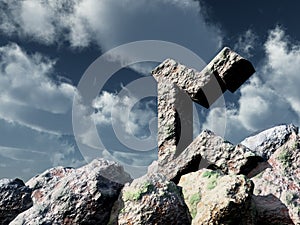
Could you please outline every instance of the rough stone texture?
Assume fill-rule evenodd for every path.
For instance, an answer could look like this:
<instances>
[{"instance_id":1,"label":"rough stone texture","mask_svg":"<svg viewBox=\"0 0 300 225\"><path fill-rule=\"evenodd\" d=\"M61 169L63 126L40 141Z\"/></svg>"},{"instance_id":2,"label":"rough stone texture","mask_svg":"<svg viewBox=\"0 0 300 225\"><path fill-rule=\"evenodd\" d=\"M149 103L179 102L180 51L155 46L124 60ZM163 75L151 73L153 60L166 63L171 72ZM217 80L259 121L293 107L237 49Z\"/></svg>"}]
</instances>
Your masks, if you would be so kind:
<instances>
[{"instance_id":1,"label":"rough stone texture","mask_svg":"<svg viewBox=\"0 0 300 225\"><path fill-rule=\"evenodd\" d=\"M158 157L161 164L165 164L176 156L176 154L181 152L189 145L193 138L193 123L192 102L188 95L186 94L173 84L166 82L159 82L158 85L158 142L159 153Z\"/></svg>"},{"instance_id":2,"label":"rough stone texture","mask_svg":"<svg viewBox=\"0 0 300 225\"><path fill-rule=\"evenodd\" d=\"M185 175L181 177L179 184L182 188L185 201L193 218L192 223L194 225L220 224L233 225L251 225L255 224L255 210L252 210L252 204L251 197L253 189L253 183L243 175L223 175L223 173L219 171L215 171L206 169L203 169L196 172Z\"/></svg>"},{"instance_id":3,"label":"rough stone texture","mask_svg":"<svg viewBox=\"0 0 300 225\"><path fill-rule=\"evenodd\" d=\"M220 52L200 73L194 69L191 69L171 59L167 59L152 71L152 74L157 81L163 78L167 79L171 83L173 83L186 92L196 102L207 108L224 92L228 89L233 92L245 82L255 71L255 70L251 63L225 46Z\"/></svg>"},{"instance_id":4,"label":"rough stone texture","mask_svg":"<svg viewBox=\"0 0 300 225\"><path fill-rule=\"evenodd\" d=\"M162 166L159 164L155 165L157 166L156 171L163 174L170 180L174 181L176 183L178 182L181 176L189 172L193 172L198 170L199 165L201 158L205 159L211 164L210 167L215 168L222 170L225 174L247 174L256 167L258 162L262 161L261 157L257 155L249 149L242 145L237 145L235 146L222 138L222 137L215 135L212 131L205 130L187 147L183 153L176 158L171 161L167 164ZM155 171L154 165L152 165L152 171Z\"/></svg>"},{"instance_id":5,"label":"rough stone texture","mask_svg":"<svg viewBox=\"0 0 300 225\"><path fill-rule=\"evenodd\" d=\"M227 90L234 91L248 79L255 71L251 63L226 47L200 72L189 68L171 59L167 59L152 71L152 74L158 83L158 146L159 148L158 163L164 165L182 153L187 146L192 142L193 136L192 120L193 116L192 103L191 99L207 108L213 103Z\"/></svg>"},{"instance_id":6,"label":"rough stone texture","mask_svg":"<svg viewBox=\"0 0 300 225\"><path fill-rule=\"evenodd\" d=\"M265 154L269 156L268 160L255 164L263 159L242 145L235 146L209 131L203 131L184 152L163 167L158 162L154 162L148 169L148 175L133 181L118 164L101 159L95 160L91 163L78 169L58 167L46 171L28 181L25 186L21 180L0 179L0 224L7 224L15 217L17 213L21 212L10 224L27 225L42 224L46 225L71 224L172 224L200 224L280 225L300 224L300 137L297 133L298 128L291 126L280 126L256 135L257 143L253 146L261 146ZM199 170L199 161L204 158L209 161L208 169ZM178 187L171 180L175 182L180 181ZM252 179L247 178L239 173L245 174ZM131 181L122 189L123 184Z\"/></svg>"},{"instance_id":7,"label":"rough stone texture","mask_svg":"<svg viewBox=\"0 0 300 225\"><path fill-rule=\"evenodd\" d=\"M292 133L289 137L285 144L278 148L270 157L268 161L269 167L259 173L255 177L251 178L255 185L254 194L258 196L255 200L257 207L260 220L266 222L266 224L291 224L290 219L292 220L294 224L300 224L300 146L300 138L296 133ZM275 207L283 203L286 207ZM272 147L270 151L273 151Z\"/></svg>"},{"instance_id":8,"label":"rough stone texture","mask_svg":"<svg viewBox=\"0 0 300 225\"><path fill-rule=\"evenodd\" d=\"M175 108L176 92L179 89L176 89L175 85L167 82L159 82L158 85L158 144L159 149L158 154L158 158L163 162L171 160L175 154L176 150L176 145L178 142L178 134L177 136L178 128L178 122Z\"/></svg>"},{"instance_id":9,"label":"rough stone texture","mask_svg":"<svg viewBox=\"0 0 300 225\"><path fill-rule=\"evenodd\" d=\"M0 224L2 225L6 225L16 217L17 215L31 207L33 203L31 197L31 189L25 186L24 182L22 180L18 179L1 179L0 182Z\"/></svg>"},{"instance_id":10,"label":"rough stone texture","mask_svg":"<svg viewBox=\"0 0 300 225\"><path fill-rule=\"evenodd\" d=\"M22 213L11 223L11 225L20 224L24 225L29 224L31 225L36 224L107 224L114 201L116 201L125 181L129 182L132 179L124 171L122 167L116 163L102 159L98 159L85 166L78 169L66 168L59 167L51 169L36 177L30 180L27 184L34 189L32 196L34 203L33 207Z\"/></svg>"},{"instance_id":11,"label":"rough stone texture","mask_svg":"<svg viewBox=\"0 0 300 225\"><path fill-rule=\"evenodd\" d=\"M171 160L179 154L192 142L193 138L193 108L192 101L186 93L181 90L174 84L170 83L167 81L158 82L158 145L159 151L158 158L161 165L165 164Z\"/></svg>"},{"instance_id":12,"label":"rough stone texture","mask_svg":"<svg viewBox=\"0 0 300 225\"><path fill-rule=\"evenodd\" d=\"M174 183L167 180L163 175L157 174L153 174L148 176L146 175L140 178L136 179L130 184L126 184L122 191L118 201L117 202L109 224L127 225L154 224L161 225L165 224L172 225L187 225L191 223L191 218L187 207L183 199L182 192ZM116 222L116 218L118 218L118 222Z\"/></svg>"},{"instance_id":13,"label":"rough stone texture","mask_svg":"<svg viewBox=\"0 0 300 225\"><path fill-rule=\"evenodd\" d=\"M298 128L292 124L288 125L282 125L271 128L263 131L255 135L248 137L240 143L255 151L256 152L266 160L268 160L273 153L274 153L276 149L283 145L288 140L289 136L294 133L298 135Z\"/></svg>"},{"instance_id":14,"label":"rough stone texture","mask_svg":"<svg viewBox=\"0 0 300 225\"><path fill-rule=\"evenodd\" d=\"M255 207L256 205L257 217L257 224L260 225L294 225L293 221L290 219L288 209L285 204L282 203L279 199L272 195L261 196L257 196L252 196L252 197Z\"/></svg>"}]
</instances>

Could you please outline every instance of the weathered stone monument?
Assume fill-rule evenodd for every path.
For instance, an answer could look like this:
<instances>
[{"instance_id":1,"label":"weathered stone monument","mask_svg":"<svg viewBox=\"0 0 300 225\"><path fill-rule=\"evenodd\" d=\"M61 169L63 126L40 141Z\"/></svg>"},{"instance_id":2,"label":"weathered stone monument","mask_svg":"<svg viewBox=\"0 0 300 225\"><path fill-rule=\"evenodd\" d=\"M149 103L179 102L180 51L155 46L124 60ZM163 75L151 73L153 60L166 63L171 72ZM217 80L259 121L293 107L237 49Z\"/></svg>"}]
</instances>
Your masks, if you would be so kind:
<instances>
[{"instance_id":1,"label":"weathered stone monument","mask_svg":"<svg viewBox=\"0 0 300 225\"><path fill-rule=\"evenodd\" d=\"M256 71L251 63L227 47L225 47L220 52L201 72L195 70L187 67L171 59L167 59L152 71L152 74L158 83L158 146L159 150L158 157L158 163L163 165L172 160L185 150L188 145L193 141L193 126L192 101L196 102L205 107L208 108L227 90L234 92Z\"/></svg>"},{"instance_id":2,"label":"weathered stone monument","mask_svg":"<svg viewBox=\"0 0 300 225\"><path fill-rule=\"evenodd\" d=\"M80 168L58 167L50 169L32 178L24 184L21 180L0 179L0 225L64 224L81 224L138 225L142 224L199 225L216 224L239 225L253 225L268 224L283 225L300 224L300 138L298 127L291 125L281 125L247 138L240 144L234 145L211 131L205 129L193 141L192 136L192 100L206 107L210 107L213 102L227 90L234 91L254 73L251 63L229 49L225 47L202 72L198 72L169 59L165 61L152 72L158 83L159 160L148 167L148 174L133 180L118 163L99 158ZM204 158L209 162L208 168L199 168L199 162Z\"/></svg>"}]
</instances>

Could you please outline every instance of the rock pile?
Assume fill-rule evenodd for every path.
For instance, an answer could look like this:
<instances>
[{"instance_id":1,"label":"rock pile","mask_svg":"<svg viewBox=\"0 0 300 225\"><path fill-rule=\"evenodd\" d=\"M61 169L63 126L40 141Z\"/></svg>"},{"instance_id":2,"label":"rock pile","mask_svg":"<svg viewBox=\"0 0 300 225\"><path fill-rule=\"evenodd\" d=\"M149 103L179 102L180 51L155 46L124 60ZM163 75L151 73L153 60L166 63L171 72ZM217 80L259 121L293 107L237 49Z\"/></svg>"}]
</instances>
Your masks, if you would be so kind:
<instances>
[{"instance_id":1,"label":"rock pile","mask_svg":"<svg viewBox=\"0 0 300 225\"><path fill-rule=\"evenodd\" d=\"M6 179L0 180L0 224L9 224L13 225L30 224L108 224L112 225L139 224L191 224L195 225L214 224L250 225L273 224L277 225L300 224L300 138L297 127L289 125L283 125L262 132L243 141L250 149L240 144L235 146L209 131L204 131L194 142L198 143L194 149L187 149L171 167L160 168L154 163L145 176L134 180L117 163L98 158L86 166L76 169L59 167L53 168L31 179L25 184L19 179L12 180ZM198 169L196 165L202 158L206 158L210 163L209 168ZM267 159L262 158L262 151L267 155ZM194 153L198 160L193 160Z\"/></svg>"},{"instance_id":2,"label":"rock pile","mask_svg":"<svg viewBox=\"0 0 300 225\"><path fill-rule=\"evenodd\" d=\"M286 225L291 224L300 225L300 138L297 127L290 125L284 125L272 128L247 138L240 144L234 145L208 130L202 132L196 139L192 140L192 99L207 108L227 89L233 92L249 78L255 71L251 63L228 48L224 48L201 73L168 59L155 69L152 74L158 82L158 125L158 161L149 166L147 174L133 181L120 164L102 159L96 159L89 164L78 169L58 167L50 169L30 180L25 184L19 179L12 180L6 179L0 180L0 225L74 225L105 224L114 225L254 225ZM204 160L208 166L202 169Z\"/></svg>"}]
</instances>

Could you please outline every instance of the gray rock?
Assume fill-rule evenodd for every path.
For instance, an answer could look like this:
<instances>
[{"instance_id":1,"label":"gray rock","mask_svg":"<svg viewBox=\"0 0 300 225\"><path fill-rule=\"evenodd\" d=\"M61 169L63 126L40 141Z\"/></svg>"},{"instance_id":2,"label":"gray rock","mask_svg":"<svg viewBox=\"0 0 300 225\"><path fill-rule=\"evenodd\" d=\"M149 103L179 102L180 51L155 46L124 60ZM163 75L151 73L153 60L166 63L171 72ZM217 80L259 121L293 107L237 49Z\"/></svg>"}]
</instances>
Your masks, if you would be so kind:
<instances>
[{"instance_id":1,"label":"gray rock","mask_svg":"<svg viewBox=\"0 0 300 225\"><path fill-rule=\"evenodd\" d=\"M33 207L19 215L10 225L21 224L19 225L34 224L107 224L112 206L117 199L125 181L129 182L132 180L128 174L124 172L123 167L114 162L112 162L102 159L98 159L93 161L89 164L78 169L66 168L59 167L51 169L36 177L27 182L34 189L32 196L34 203Z\"/></svg>"},{"instance_id":2,"label":"gray rock","mask_svg":"<svg viewBox=\"0 0 300 225\"><path fill-rule=\"evenodd\" d=\"M252 196L252 199L256 207L257 215L257 224L260 225L270 225L268 224L277 225L292 225L294 224L289 215L289 211L285 204L282 203L278 198L273 195L269 194L271 195L261 196L255 196L257 195Z\"/></svg>"},{"instance_id":3,"label":"gray rock","mask_svg":"<svg viewBox=\"0 0 300 225\"><path fill-rule=\"evenodd\" d=\"M254 193L257 197L255 200L257 207L259 218L261 221L265 221L269 224L292 224L290 221L292 220L294 224L300 224L300 146L300 137L294 133L289 136L289 138L285 144L279 147L270 157L268 161L269 167L259 173L251 179L255 185ZM274 207L278 205L281 207Z\"/></svg>"},{"instance_id":4,"label":"gray rock","mask_svg":"<svg viewBox=\"0 0 300 225\"><path fill-rule=\"evenodd\" d=\"M152 74L158 83L158 149L159 147L158 162L162 166L182 153L187 146L192 142L193 136L193 111L191 99L196 102L207 108L217 100L227 89L233 92L247 80L255 71L251 63L226 47L200 72L187 67L169 58L163 62L152 71Z\"/></svg>"},{"instance_id":5,"label":"gray rock","mask_svg":"<svg viewBox=\"0 0 300 225\"><path fill-rule=\"evenodd\" d=\"M285 144L289 137L292 133L298 134L298 127L295 126L291 124L289 125L282 125L271 128L263 131L255 135L248 137L240 143L255 151L266 160L268 160L273 153L274 153L276 149Z\"/></svg>"},{"instance_id":6,"label":"gray rock","mask_svg":"<svg viewBox=\"0 0 300 225\"><path fill-rule=\"evenodd\" d=\"M20 213L26 210L32 206L33 204L31 197L31 192L32 192L30 188L26 187L23 181L19 179L1 179L0 182L0 224L2 225L6 225L10 222Z\"/></svg>"},{"instance_id":7,"label":"gray rock","mask_svg":"<svg viewBox=\"0 0 300 225\"><path fill-rule=\"evenodd\" d=\"M187 225L191 223L191 218L187 207L183 199L181 191L174 183L167 180L163 175L157 174L153 174L148 176L146 175L140 178L136 179L130 184L125 185L116 204L109 224L127 225L130 224L132 225L149 224Z\"/></svg>"},{"instance_id":8,"label":"gray rock","mask_svg":"<svg viewBox=\"0 0 300 225\"><path fill-rule=\"evenodd\" d=\"M158 82L164 79L169 80L170 83L175 84L181 89L183 90L196 102L207 108L225 92L227 89L233 92L239 88L255 71L255 70L251 63L225 46L220 52L200 73L194 69L189 68L171 59L167 59L152 71L152 74Z\"/></svg>"},{"instance_id":9,"label":"gray rock","mask_svg":"<svg viewBox=\"0 0 300 225\"><path fill-rule=\"evenodd\" d=\"M262 161L261 157L257 155L249 149L242 145L237 145L235 146L222 138L222 137L215 135L212 131L205 130L186 148L184 152L174 159L167 164L162 166L159 164L155 165L157 166L156 171L165 175L168 179L178 183L181 176L187 173L197 171L198 169L201 158L205 159L210 163L210 167L222 170L226 174L242 174L247 175L252 169L256 167L258 162ZM155 171L153 167L151 171Z\"/></svg>"},{"instance_id":10,"label":"gray rock","mask_svg":"<svg viewBox=\"0 0 300 225\"><path fill-rule=\"evenodd\" d=\"M159 81L158 84L158 150L158 160L161 165L165 164L171 160L179 154L192 142L193 138L193 108L192 101L188 95L173 84L166 81Z\"/></svg>"},{"instance_id":11,"label":"gray rock","mask_svg":"<svg viewBox=\"0 0 300 225\"><path fill-rule=\"evenodd\" d=\"M233 225L251 225L255 224L255 211L252 210L252 203L251 199L253 188L253 183L243 175L224 175L222 172L205 169L203 169L196 172L185 175L181 177L179 184L182 188L185 201L193 218L192 223L194 225L220 224Z\"/></svg>"}]
</instances>

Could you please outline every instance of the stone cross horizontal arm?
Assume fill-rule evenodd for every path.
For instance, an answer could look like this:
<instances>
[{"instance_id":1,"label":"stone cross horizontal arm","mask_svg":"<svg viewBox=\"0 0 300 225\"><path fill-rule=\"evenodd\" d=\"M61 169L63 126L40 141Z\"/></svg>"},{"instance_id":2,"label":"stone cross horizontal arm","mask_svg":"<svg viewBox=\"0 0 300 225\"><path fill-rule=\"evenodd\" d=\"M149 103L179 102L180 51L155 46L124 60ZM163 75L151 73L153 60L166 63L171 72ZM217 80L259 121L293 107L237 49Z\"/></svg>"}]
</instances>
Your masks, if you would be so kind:
<instances>
[{"instance_id":1,"label":"stone cross horizontal arm","mask_svg":"<svg viewBox=\"0 0 300 225\"><path fill-rule=\"evenodd\" d=\"M195 70L187 67L169 58L163 62L152 71L152 75L158 81L158 145L159 149L158 162L164 164L173 159L185 149L193 141L193 123L192 100L207 108L212 104L227 90L234 92L256 71L251 63L227 47L225 47L220 52L201 72Z\"/></svg>"},{"instance_id":2,"label":"stone cross horizontal arm","mask_svg":"<svg viewBox=\"0 0 300 225\"><path fill-rule=\"evenodd\" d=\"M152 71L152 74L158 82L162 79L166 79L171 83L175 84L189 95L192 100L207 108L227 90L234 92L255 72L255 70L251 63L227 47L225 47L220 52L201 72L195 70L187 67L171 59L167 59ZM216 89L221 89L223 92L216 94Z\"/></svg>"}]
</instances>

